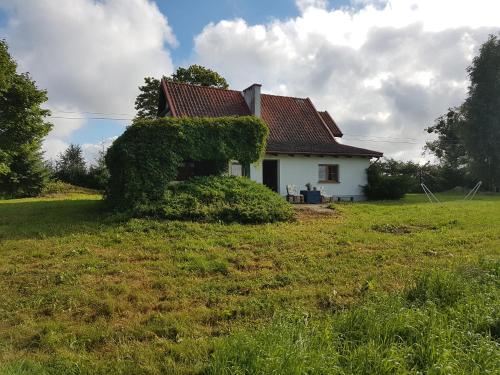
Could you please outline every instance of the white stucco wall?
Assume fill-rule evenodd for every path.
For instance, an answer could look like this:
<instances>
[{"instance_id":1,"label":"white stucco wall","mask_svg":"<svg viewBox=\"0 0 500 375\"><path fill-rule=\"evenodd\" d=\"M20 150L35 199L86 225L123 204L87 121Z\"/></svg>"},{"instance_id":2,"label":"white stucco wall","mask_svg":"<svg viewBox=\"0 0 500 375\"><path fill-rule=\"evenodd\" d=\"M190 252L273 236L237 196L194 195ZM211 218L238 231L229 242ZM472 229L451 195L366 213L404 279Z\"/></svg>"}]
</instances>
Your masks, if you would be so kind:
<instances>
[{"instance_id":1,"label":"white stucco wall","mask_svg":"<svg viewBox=\"0 0 500 375\"><path fill-rule=\"evenodd\" d=\"M369 165L369 158L355 157L342 157L292 156L286 155L274 156L266 155L265 159L279 160L278 165L279 193L286 196L286 185L292 184L297 186L297 190L305 190L305 184L309 182L318 188L323 185L327 196L352 196L356 199L363 199L363 195L361 186L367 184L366 170ZM339 183L319 183L319 164L337 164L339 167ZM250 178L257 182L262 183L262 162L250 165Z\"/></svg>"}]
</instances>

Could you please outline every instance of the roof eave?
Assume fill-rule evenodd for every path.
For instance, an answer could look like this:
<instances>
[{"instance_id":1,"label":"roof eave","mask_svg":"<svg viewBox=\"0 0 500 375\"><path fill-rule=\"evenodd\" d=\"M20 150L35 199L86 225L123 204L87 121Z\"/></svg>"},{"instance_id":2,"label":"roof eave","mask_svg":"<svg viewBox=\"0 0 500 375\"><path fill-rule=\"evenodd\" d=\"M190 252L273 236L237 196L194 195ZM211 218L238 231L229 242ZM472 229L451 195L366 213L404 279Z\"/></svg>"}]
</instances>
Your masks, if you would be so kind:
<instances>
[{"instance_id":1,"label":"roof eave","mask_svg":"<svg viewBox=\"0 0 500 375\"><path fill-rule=\"evenodd\" d=\"M383 153L379 153L375 152L367 154L355 153L322 152L318 152L312 151L313 152L293 151L286 151L280 150L282 151L265 150L266 154L277 154L300 155L316 155L339 156L352 156L378 158L383 157Z\"/></svg>"}]
</instances>

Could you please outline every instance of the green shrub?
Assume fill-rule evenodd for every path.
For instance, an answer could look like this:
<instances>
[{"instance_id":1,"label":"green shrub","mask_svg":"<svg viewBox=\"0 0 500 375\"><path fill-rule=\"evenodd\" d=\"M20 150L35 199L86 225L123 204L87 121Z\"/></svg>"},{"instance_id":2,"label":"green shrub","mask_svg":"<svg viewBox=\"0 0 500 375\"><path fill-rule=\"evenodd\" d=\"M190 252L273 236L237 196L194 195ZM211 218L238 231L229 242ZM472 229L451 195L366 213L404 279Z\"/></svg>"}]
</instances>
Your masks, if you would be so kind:
<instances>
[{"instance_id":1,"label":"green shrub","mask_svg":"<svg viewBox=\"0 0 500 375\"><path fill-rule=\"evenodd\" d=\"M143 205L137 206L133 213L137 216L153 216L167 219L178 220L211 221L250 223L264 223L291 220L294 214L292 206L280 196L263 185L244 177L226 176L209 176L207 177L197 177L187 181L170 185L164 195L164 200L160 204L152 205Z\"/></svg>"},{"instance_id":2,"label":"green shrub","mask_svg":"<svg viewBox=\"0 0 500 375\"><path fill-rule=\"evenodd\" d=\"M268 131L267 125L259 119L253 116L209 118L163 118L151 120L137 120L115 141L106 154L106 162L110 175L106 198L109 204L115 208L127 210L136 206L158 204L164 201L168 183L175 179L180 165L185 160L226 162L230 160L236 160L245 164L257 161L263 155Z\"/></svg>"},{"instance_id":3,"label":"green shrub","mask_svg":"<svg viewBox=\"0 0 500 375\"><path fill-rule=\"evenodd\" d=\"M400 161L388 158L383 158L376 162L383 174L392 176L403 175L407 177L409 185L408 192L415 193L422 193L421 183L424 182L429 189L434 192L442 192L460 186L464 187L468 186L471 188L477 183L468 172L466 168L462 167L458 168L453 167L448 164L432 164L428 162L422 165L411 161Z\"/></svg>"},{"instance_id":4,"label":"green shrub","mask_svg":"<svg viewBox=\"0 0 500 375\"><path fill-rule=\"evenodd\" d=\"M390 200L401 199L409 190L411 185L411 181L409 177L405 175L389 175L383 172L381 164L377 162L370 165L370 166L367 170L367 176L368 184L363 187L363 194L370 200Z\"/></svg>"}]
</instances>

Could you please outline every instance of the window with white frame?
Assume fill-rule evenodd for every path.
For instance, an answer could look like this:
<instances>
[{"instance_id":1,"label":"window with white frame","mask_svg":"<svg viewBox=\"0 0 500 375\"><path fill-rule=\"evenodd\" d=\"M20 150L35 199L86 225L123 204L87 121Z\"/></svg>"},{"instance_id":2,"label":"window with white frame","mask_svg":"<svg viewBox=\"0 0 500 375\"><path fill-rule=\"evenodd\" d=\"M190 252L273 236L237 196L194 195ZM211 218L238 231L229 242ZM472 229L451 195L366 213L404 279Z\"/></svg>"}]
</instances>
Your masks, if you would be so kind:
<instances>
[{"instance_id":1,"label":"window with white frame","mask_svg":"<svg viewBox=\"0 0 500 375\"><path fill-rule=\"evenodd\" d=\"M339 181L339 167L338 165L330 164L320 164L319 167L319 182L336 183L340 182Z\"/></svg>"}]
</instances>

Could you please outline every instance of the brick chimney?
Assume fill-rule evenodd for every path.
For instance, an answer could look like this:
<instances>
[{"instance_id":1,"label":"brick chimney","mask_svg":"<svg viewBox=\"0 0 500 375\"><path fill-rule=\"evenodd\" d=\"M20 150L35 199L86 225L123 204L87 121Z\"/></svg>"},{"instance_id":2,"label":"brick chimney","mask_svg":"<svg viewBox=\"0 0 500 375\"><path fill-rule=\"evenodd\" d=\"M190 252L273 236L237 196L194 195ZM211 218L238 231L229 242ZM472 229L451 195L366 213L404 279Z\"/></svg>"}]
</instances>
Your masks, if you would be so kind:
<instances>
[{"instance_id":1,"label":"brick chimney","mask_svg":"<svg viewBox=\"0 0 500 375\"><path fill-rule=\"evenodd\" d=\"M261 116L261 84L254 83L243 91L243 95L246 102L252 114L260 118Z\"/></svg>"}]
</instances>

